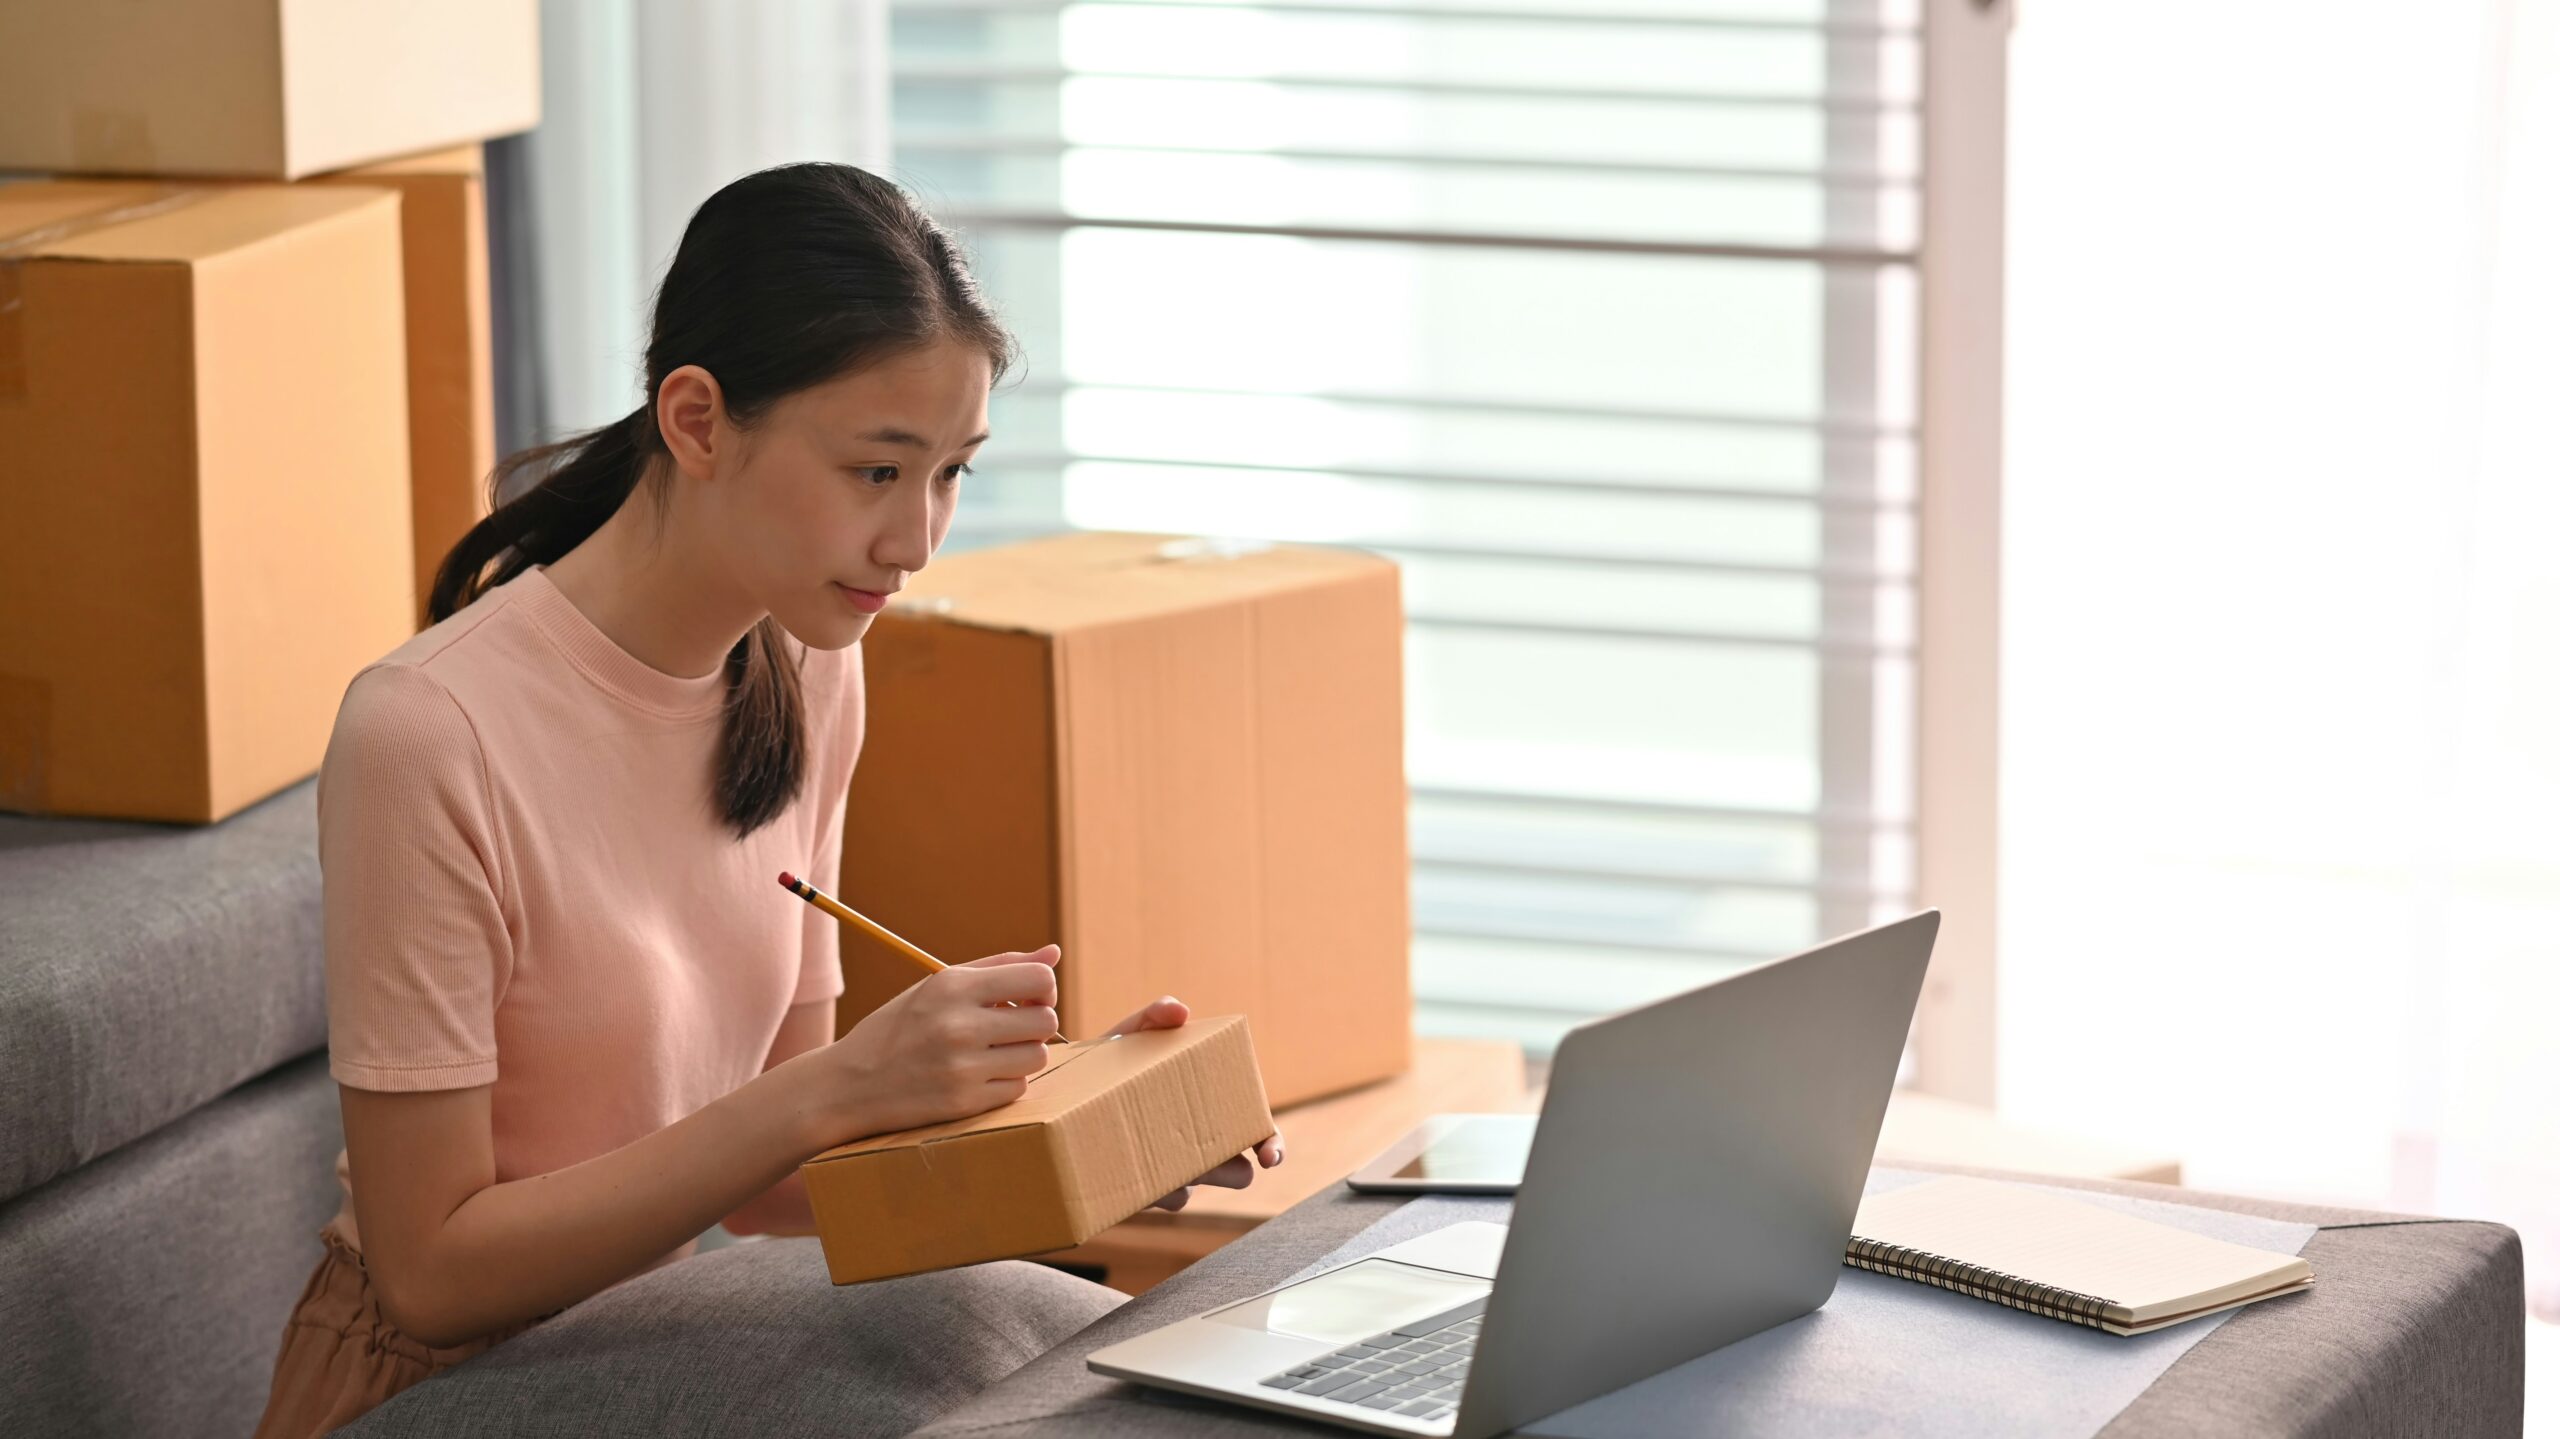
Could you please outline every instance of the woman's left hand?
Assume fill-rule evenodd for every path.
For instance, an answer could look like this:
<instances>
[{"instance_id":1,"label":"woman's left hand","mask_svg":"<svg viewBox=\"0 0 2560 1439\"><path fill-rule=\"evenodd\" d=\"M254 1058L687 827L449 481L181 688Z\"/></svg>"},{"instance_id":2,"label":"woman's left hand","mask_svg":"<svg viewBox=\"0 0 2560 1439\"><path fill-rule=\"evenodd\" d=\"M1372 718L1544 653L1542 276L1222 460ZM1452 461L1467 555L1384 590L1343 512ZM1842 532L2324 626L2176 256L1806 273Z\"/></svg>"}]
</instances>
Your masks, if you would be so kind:
<instances>
[{"instance_id":1,"label":"woman's left hand","mask_svg":"<svg viewBox=\"0 0 2560 1439\"><path fill-rule=\"evenodd\" d=\"M1190 1200L1192 1188L1204 1184L1234 1189L1246 1188L1251 1184L1257 1161L1260 1168L1271 1169L1283 1162L1285 1152L1282 1137L1276 1133L1257 1144L1249 1154L1229 1159L1186 1186L1156 1201L1152 1207L1169 1211L1182 1209ZM1106 1031L1108 1036L1179 1027L1189 1020L1189 1008L1179 1000L1168 996L1146 1006Z\"/></svg>"}]
</instances>

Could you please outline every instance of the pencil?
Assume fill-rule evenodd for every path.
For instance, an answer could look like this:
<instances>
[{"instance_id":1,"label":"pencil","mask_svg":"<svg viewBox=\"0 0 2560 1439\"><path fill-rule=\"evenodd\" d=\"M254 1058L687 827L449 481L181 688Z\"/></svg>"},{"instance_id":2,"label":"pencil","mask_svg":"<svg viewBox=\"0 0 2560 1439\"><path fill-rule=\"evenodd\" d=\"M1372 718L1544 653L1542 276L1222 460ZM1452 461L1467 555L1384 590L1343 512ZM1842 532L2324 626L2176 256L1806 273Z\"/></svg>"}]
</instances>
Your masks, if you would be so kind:
<instances>
[{"instance_id":1,"label":"pencil","mask_svg":"<svg viewBox=\"0 0 2560 1439\"><path fill-rule=\"evenodd\" d=\"M786 870L777 877L780 885L825 913L872 936L928 973L939 972L949 967L928 952ZM1060 1044L1068 1043L1062 1033L1053 1033L1048 1042ZM1009 1002L1007 1007L1020 1007Z\"/></svg>"}]
</instances>

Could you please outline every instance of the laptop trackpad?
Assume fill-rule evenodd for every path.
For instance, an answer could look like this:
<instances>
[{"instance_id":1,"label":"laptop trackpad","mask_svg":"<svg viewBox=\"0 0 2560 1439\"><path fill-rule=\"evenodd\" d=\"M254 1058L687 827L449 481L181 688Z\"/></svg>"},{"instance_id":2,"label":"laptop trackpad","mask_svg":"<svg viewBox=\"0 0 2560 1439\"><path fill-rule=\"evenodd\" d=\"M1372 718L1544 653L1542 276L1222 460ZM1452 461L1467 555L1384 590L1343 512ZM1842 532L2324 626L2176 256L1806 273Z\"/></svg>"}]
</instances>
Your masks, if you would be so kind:
<instances>
[{"instance_id":1,"label":"laptop trackpad","mask_svg":"<svg viewBox=\"0 0 2560 1439\"><path fill-rule=\"evenodd\" d=\"M1485 1296L1492 1286L1489 1280L1370 1257L1270 1294L1209 1313L1205 1319L1245 1328L1339 1344L1363 1339Z\"/></svg>"}]
</instances>

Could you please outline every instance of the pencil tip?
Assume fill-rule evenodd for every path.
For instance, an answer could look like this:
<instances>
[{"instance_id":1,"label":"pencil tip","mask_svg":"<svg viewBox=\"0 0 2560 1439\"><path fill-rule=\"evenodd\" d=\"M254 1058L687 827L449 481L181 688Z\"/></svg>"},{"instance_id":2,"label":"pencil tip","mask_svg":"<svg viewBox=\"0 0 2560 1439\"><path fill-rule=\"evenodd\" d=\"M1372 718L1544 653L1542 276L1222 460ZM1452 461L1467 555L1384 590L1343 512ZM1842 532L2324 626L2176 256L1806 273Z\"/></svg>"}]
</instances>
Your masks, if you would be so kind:
<instances>
[{"instance_id":1,"label":"pencil tip","mask_svg":"<svg viewBox=\"0 0 2560 1439\"><path fill-rule=\"evenodd\" d=\"M798 883L795 876L788 871L783 871L778 878L779 884L786 888L796 888Z\"/></svg>"}]
</instances>

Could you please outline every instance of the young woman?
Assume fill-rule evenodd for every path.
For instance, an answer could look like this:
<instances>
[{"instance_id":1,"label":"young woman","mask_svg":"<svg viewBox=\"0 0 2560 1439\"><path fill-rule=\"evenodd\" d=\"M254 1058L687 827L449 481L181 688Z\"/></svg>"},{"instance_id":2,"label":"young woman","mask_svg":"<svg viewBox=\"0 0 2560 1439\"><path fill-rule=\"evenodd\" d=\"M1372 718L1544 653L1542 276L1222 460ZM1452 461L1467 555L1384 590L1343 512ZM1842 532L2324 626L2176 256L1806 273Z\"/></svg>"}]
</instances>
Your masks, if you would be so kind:
<instances>
[{"instance_id":1,"label":"young woman","mask_svg":"<svg viewBox=\"0 0 2560 1439\"><path fill-rule=\"evenodd\" d=\"M512 459L499 473L539 478L466 535L440 569L428 629L358 676L344 698L320 778L320 821L332 1071L342 1090L348 1198L284 1335L262 1439L314 1435L620 1281L686 1255L701 1231L808 1232L797 1164L845 1139L980 1113L1022 1095L1055 1025L1057 946L978 959L922 981L837 1039L831 1025L840 979L835 922L775 889L776 872L836 875L864 698L856 642L942 540L1012 346L949 237L890 183L848 166L809 164L752 174L714 194L691 219L657 297L643 405L619 423ZM1084 1281L1019 1265L1018 1304L1058 1308L1069 1331L1095 1312ZM845 867L899 840L896 815L856 815ZM1182 1024L1187 1011L1169 997L1122 1021L1119 1031ZM946 1389L967 1336L936 1335L924 1347ZM1241 1187L1254 1166L1239 1156L1202 1181ZM1280 1163L1276 1135L1250 1158Z\"/></svg>"}]
</instances>

